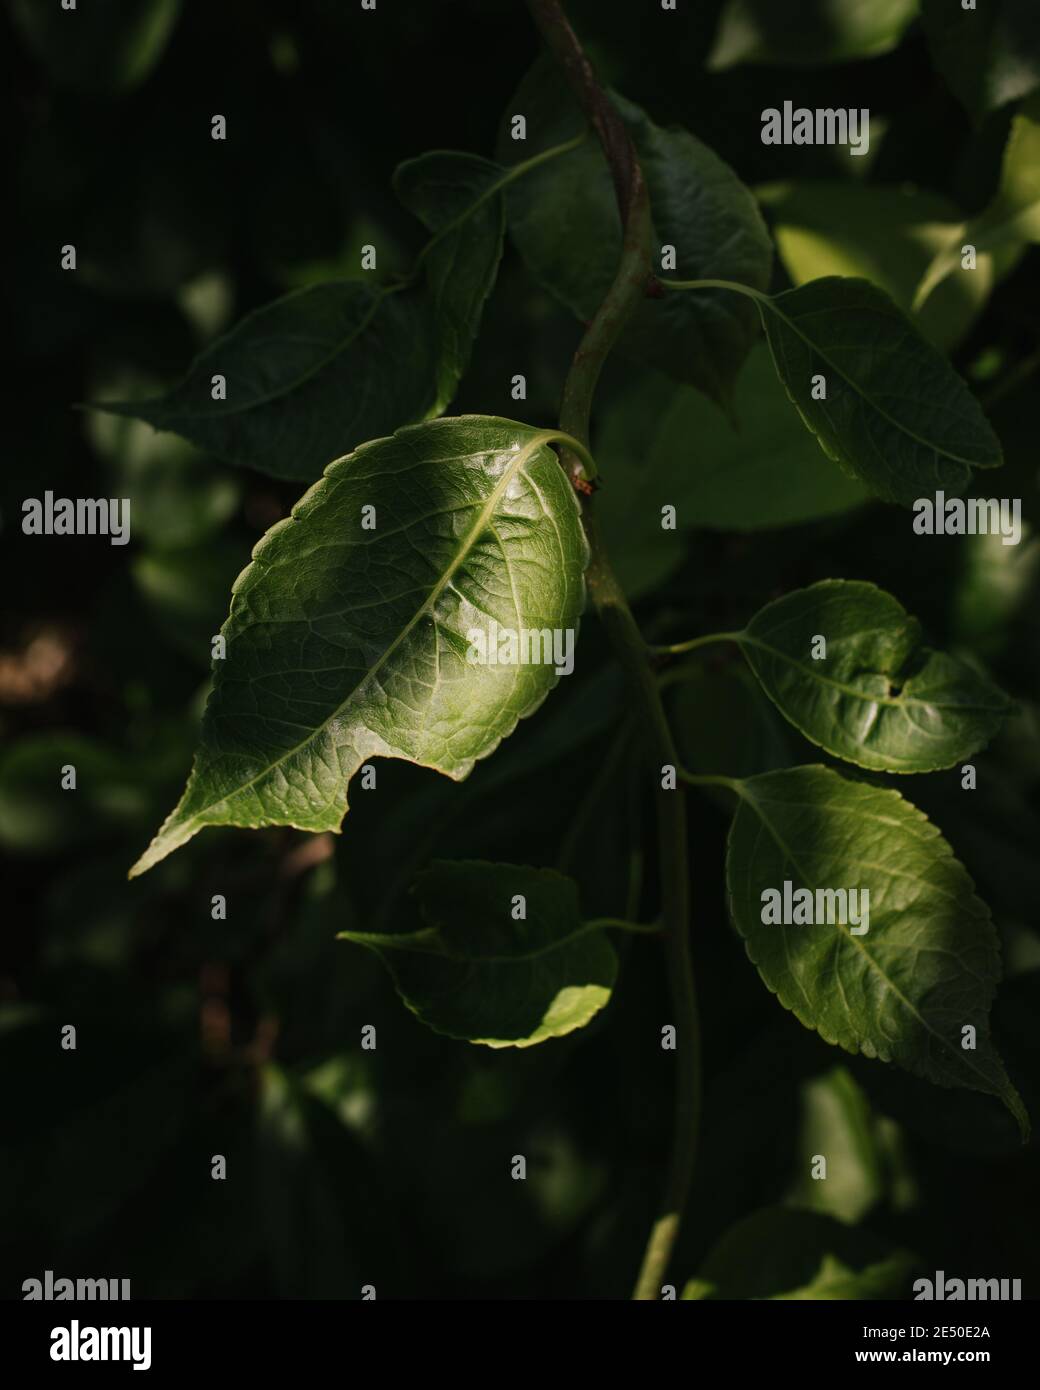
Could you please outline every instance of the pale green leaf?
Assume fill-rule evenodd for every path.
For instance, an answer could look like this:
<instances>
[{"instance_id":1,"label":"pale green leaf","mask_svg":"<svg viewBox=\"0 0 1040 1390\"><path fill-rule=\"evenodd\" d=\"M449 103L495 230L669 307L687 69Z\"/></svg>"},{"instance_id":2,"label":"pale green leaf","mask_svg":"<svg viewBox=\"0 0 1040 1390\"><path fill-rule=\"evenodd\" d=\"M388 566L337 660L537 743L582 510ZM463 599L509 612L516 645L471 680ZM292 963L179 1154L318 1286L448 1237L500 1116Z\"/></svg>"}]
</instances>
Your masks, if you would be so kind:
<instances>
[{"instance_id":1,"label":"pale green leaf","mask_svg":"<svg viewBox=\"0 0 1040 1390\"><path fill-rule=\"evenodd\" d=\"M943 356L884 292L861 278L826 277L772 297L760 296L758 301L777 372L808 428L816 435L824 451L884 500L911 505L919 496L940 489L958 495L970 480L973 468L998 467L1002 462L1000 444L972 393ZM826 398L813 399L813 392L823 377Z\"/></svg>"},{"instance_id":2,"label":"pale green leaf","mask_svg":"<svg viewBox=\"0 0 1040 1390\"><path fill-rule=\"evenodd\" d=\"M803 1083L800 1089L800 1112L795 1154L797 1176L787 1194L792 1204L822 1212L854 1225L881 1199L886 1187L886 1154L882 1141L880 1120L873 1114L865 1093L845 1067L838 1066ZM813 1171L816 1158L821 1156L827 1164L823 1177Z\"/></svg>"},{"instance_id":3,"label":"pale green leaf","mask_svg":"<svg viewBox=\"0 0 1040 1390\"><path fill-rule=\"evenodd\" d=\"M849 276L865 278L886 292L903 309L910 313L918 283L932 260L956 232L961 218L955 205L938 194L906 187L819 180L766 185L754 191L768 212L779 255L795 287L824 276ZM982 256L975 271L950 282L941 295L922 306L916 320L924 336L947 351L962 338L983 308L998 278L1010 268L1010 258Z\"/></svg>"},{"instance_id":4,"label":"pale green leaf","mask_svg":"<svg viewBox=\"0 0 1040 1390\"><path fill-rule=\"evenodd\" d=\"M1028 1134L1028 1117L989 1036L989 1012L1000 974L999 942L988 909L975 895L973 882L935 826L895 791L847 780L828 768L812 766L769 773L738 783L740 801L729 835L726 872L732 917L763 980L783 1005L830 1044L901 1067L931 1083L980 1091L1001 1098ZM820 920L812 924L762 922L766 889L782 892L789 881L791 889L868 891L870 911L858 923Z\"/></svg>"},{"instance_id":5,"label":"pale green leaf","mask_svg":"<svg viewBox=\"0 0 1040 1390\"><path fill-rule=\"evenodd\" d=\"M614 93L612 98L632 135L647 183L654 225L654 267L661 271L661 247L674 246L677 264L667 274L687 278L731 278L763 290L768 285L773 249L754 198L726 163L688 132L656 127L641 108ZM511 188L505 199L510 233L533 277L585 322L593 317L616 275L622 239L612 175L596 141L587 141L572 152L536 170ZM734 296L710 290L696 294L645 300L625 329L619 344L624 351L724 403L729 401L733 380L757 332L753 313ZM499 159L505 164L576 135L584 121L551 63L536 63L512 99L498 146ZM526 116L527 142L510 139L510 121L514 112Z\"/></svg>"},{"instance_id":6,"label":"pale green leaf","mask_svg":"<svg viewBox=\"0 0 1040 1390\"><path fill-rule=\"evenodd\" d=\"M975 218L952 229L922 275L914 297L914 304L930 310L933 292L940 286L945 293L949 286L973 286L995 254L1009 264L1025 244L1040 242L1040 98L1034 96L1014 118L1003 158L1000 182L995 197L988 207ZM968 245L975 248L977 263L975 269L965 269L953 280L948 280L952 273L962 267L962 248Z\"/></svg>"},{"instance_id":7,"label":"pale green leaf","mask_svg":"<svg viewBox=\"0 0 1040 1390\"><path fill-rule=\"evenodd\" d=\"M418 877L413 888L427 926L415 932L397 934L341 933L341 938L373 948L387 966L405 1003L427 1025L450 1036L493 1047L527 1047L585 1026L608 1002L617 972L617 957L601 926L581 920L576 883L553 870L475 861L438 861ZM513 916L516 896L524 898L524 920Z\"/></svg>"},{"instance_id":8,"label":"pale green leaf","mask_svg":"<svg viewBox=\"0 0 1040 1390\"><path fill-rule=\"evenodd\" d=\"M347 784L364 761L381 757L403 758L460 780L536 707L558 680L554 664L476 664L468 659L473 631L488 632L493 621L506 630L576 630L583 604L587 549L573 490L548 443L558 434L492 417L468 416L411 426L337 461L255 548L253 561L237 580L226 625L227 659L217 661L195 764L185 795L131 873L141 873L208 825L290 825L311 831L338 830L347 808ZM365 506L375 507L375 530L362 527Z\"/></svg>"},{"instance_id":9,"label":"pale green leaf","mask_svg":"<svg viewBox=\"0 0 1040 1390\"><path fill-rule=\"evenodd\" d=\"M741 63L799 67L816 66L878 56L896 47L917 12L916 0L727 0L707 64L710 69L725 69Z\"/></svg>"},{"instance_id":10,"label":"pale green leaf","mask_svg":"<svg viewBox=\"0 0 1040 1390\"><path fill-rule=\"evenodd\" d=\"M1012 707L1006 696L974 668L923 644L920 626L891 595L867 582L826 580L782 597L760 610L737 638L755 675L785 717L809 739L833 755L869 769L897 773L928 772L952 766L976 752L991 739ZM826 655L813 656L818 637L825 639Z\"/></svg>"}]
</instances>

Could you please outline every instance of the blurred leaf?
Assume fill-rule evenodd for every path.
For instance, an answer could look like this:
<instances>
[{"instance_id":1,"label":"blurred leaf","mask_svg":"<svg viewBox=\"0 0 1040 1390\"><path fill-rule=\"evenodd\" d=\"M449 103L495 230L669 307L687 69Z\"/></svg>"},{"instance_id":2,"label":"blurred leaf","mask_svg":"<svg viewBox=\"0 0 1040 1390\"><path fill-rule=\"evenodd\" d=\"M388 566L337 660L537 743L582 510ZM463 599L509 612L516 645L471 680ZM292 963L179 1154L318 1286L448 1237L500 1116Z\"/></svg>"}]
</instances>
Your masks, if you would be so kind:
<instances>
[{"instance_id":1,"label":"blurred leaf","mask_svg":"<svg viewBox=\"0 0 1040 1390\"><path fill-rule=\"evenodd\" d=\"M139 86L160 58L181 12L180 0L87 0L78 8L67 10L58 3L42 3L38 0L12 0L10 12L23 38L45 66L54 83L91 93L115 93Z\"/></svg>"},{"instance_id":2,"label":"blurred leaf","mask_svg":"<svg viewBox=\"0 0 1040 1390\"><path fill-rule=\"evenodd\" d=\"M573 490L551 447L555 433L491 417L470 416L427 423L370 444L338 462L256 546L253 562L238 579L226 624L227 658L217 663L195 764L183 798L131 872L142 873L208 825L290 825L314 831L338 829L346 812L349 780L369 757L400 757L461 780L538 706L559 679L555 666L540 663L478 664L468 659L472 632L492 633L491 622L508 629L575 631L584 601L585 543ZM374 506L383 530L361 529L365 506Z\"/></svg>"},{"instance_id":3,"label":"blurred leaf","mask_svg":"<svg viewBox=\"0 0 1040 1390\"><path fill-rule=\"evenodd\" d=\"M846 1068L839 1066L804 1083L801 1089L801 1119L797 1150L798 1175L788 1195L794 1205L818 1211L854 1225L881 1200L885 1190L885 1158L877 1122L866 1096ZM825 1176L813 1176L812 1168L817 1155L827 1160Z\"/></svg>"},{"instance_id":4,"label":"blurred leaf","mask_svg":"<svg viewBox=\"0 0 1040 1390\"><path fill-rule=\"evenodd\" d=\"M250 559L248 545L228 537L217 548L211 543L174 550L158 550L135 556L132 565L133 578L167 642L178 649L195 664L206 670L210 667L213 637L219 632L228 608L227 596L236 578L246 567Z\"/></svg>"},{"instance_id":5,"label":"blurred leaf","mask_svg":"<svg viewBox=\"0 0 1040 1390\"><path fill-rule=\"evenodd\" d=\"M778 1207L759 1210L741 1220L711 1250L683 1298L814 1300L870 1300L908 1296L915 1259L905 1251L895 1250L865 1231L853 1230L824 1215Z\"/></svg>"},{"instance_id":6,"label":"blurred leaf","mask_svg":"<svg viewBox=\"0 0 1040 1390\"><path fill-rule=\"evenodd\" d=\"M87 431L92 443L108 464L113 495L129 497L134 538L164 550L197 544L215 532L237 509L241 492L240 483L200 457L191 446L175 438L159 437L143 422L122 417L91 413L87 418Z\"/></svg>"},{"instance_id":7,"label":"blurred leaf","mask_svg":"<svg viewBox=\"0 0 1040 1390\"><path fill-rule=\"evenodd\" d=\"M387 1246L386 1209L363 1149L332 1112L281 1068L269 1063L263 1070L259 1123L260 1203L278 1296L285 1298L360 1298L363 1284L379 1283L380 1269L373 1262L378 1250Z\"/></svg>"},{"instance_id":8,"label":"blurred leaf","mask_svg":"<svg viewBox=\"0 0 1040 1390\"><path fill-rule=\"evenodd\" d=\"M151 401L96 403L95 409L145 420L159 430L171 430L231 462L287 479L314 480L328 464L360 444L442 411L465 367L486 297L494 284L502 244L503 216L499 198L490 195L504 176L498 166L468 154L438 153L402 166L401 187L407 203L443 236L425 255L426 288L410 288L407 282L382 287L357 281L333 282L297 290L253 312L196 359L183 382L164 396ZM226 399L213 399L212 377L226 378Z\"/></svg>"},{"instance_id":9,"label":"blurred leaf","mask_svg":"<svg viewBox=\"0 0 1040 1390\"><path fill-rule=\"evenodd\" d=\"M1006 265L1017 255L1023 244L1040 242L1040 100L1039 96L1030 99L1013 119L1002 165L1000 181L995 197L986 209L976 217L950 230L922 275L914 296L914 305L930 307L932 294L962 264L962 246L972 245L983 265L956 278L956 284L973 284L991 255L999 255Z\"/></svg>"},{"instance_id":10,"label":"blurred leaf","mask_svg":"<svg viewBox=\"0 0 1040 1390\"><path fill-rule=\"evenodd\" d=\"M660 269L660 247L675 247L677 278L729 277L763 290L768 285L772 255L771 244L754 199L727 164L688 132L656 127L641 108L612 92L612 98L632 135L646 178L655 230L654 266ZM534 171L508 191L506 203L510 232L532 276L582 320L591 320L615 276L621 249L621 233L612 176L596 142L588 139L575 150ZM625 329L619 345L630 354L727 405L736 374L757 332L751 307L720 291L645 300ZM533 67L512 99L497 146L500 161L510 163L533 142L537 151L575 136L584 123L553 66L544 60ZM514 142L509 134L512 113L525 114L529 133L528 142Z\"/></svg>"},{"instance_id":11,"label":"blurred leaf","mask_svg":"<svg viewBox=\"0 0 1040 1390\"><path fill-rule=\"evenodd\" d=\"M739 783L740 803L730 831L726 871L732 918L766 986L804 1024L829 1044L898 1065L940 1086L962 1086L1001 1098L1028 1137L1029 1119L989 1036L989 1013L1000 971L998 940L987 908L974 894L974 885L945 840L924 815L894 791L844 779L830 769L815 765L771 773ZM824 922L807 925L764 922L766 889L781 892L788 881L795 891L858 889L869 894L867 913L853 935L851 926ZM962 1047L963 1028L974 1028L975 1049Z\"/></svg>"},{"instance_id":12,"label":"blurred leaf","mask_svg":"<svg viewBox=\"0 0 1040 1390\"><path fill-rule=\"evenodd\" d=\"M977 121L987 113L1028 94L1040 83L1040 12L1032 0L988 0L969 11L945 0L920 0L923 24L934 62L957 97Z\"/></svg>"},{"instance_id":13,"label":"blurred leaf","mask_svg":"<svg viewBox=\"0 0 1040 1390\"><path fill-rule=\"evenodd\" d=\"M916 0L728 0L706 65L713 70L725 69L743 62L785 67L808 67L878 56L896 47L917 12Z\"/></svg>"},{"instance_id":14,"label":"blurred leaf","mask_svg":"<svg viewBox=\"0 0 1040 1390\"><path fill-rule=\"evenodd\" d=\"M962 540L964 551L961 574L951 598L951 629L955 639L988 660L998 658L1009 642L1017 618L1033 597L1040 574L1040 537L1031 534L1025 525L1021 544L1008 545L1000 533L966 535Z\"/></svg>"},{"instance_id":15,"label":"blurred leaf","mask_svg":"<svg viewBox=\"0 0 1040 1390\"><path fill-rule=\"evenodd\" d=\"M585 1026L608 1002L617 972L617 957L602 928L581 919L575 882L553 871L506 864L439 861L418 877L413 888L427 926L415 932L374 934L348 931L339 936L374 949L387 966L405 1003L426 1025L451 1036L492 1047L529 1046ZM514 918L515 895L524 897L525 918Z\"/></svg>"},{"instance_id":16,"label":"blurred leaf","mask_svg":"<svg viewBox=\"0 0 1040 1390\"><path fill-rule=\"evenodd\" d=\"M171 772L185 755L184 743L176 738L153 745L147 758L76 733L51 732L23 738L0 756L0 844L21 853L51 852L101 840L131 830L153 815L168 786ZM62 790L63 767L75 767L76 788Z\"/></svg>"},{"instance_id":17,"label":"blurred leaf","mask_svg":"<svg viewBox=\"0 0 1040 1390\"><path fill-rule=\"evenodd\" d=\"M1000 445L972 393L949 364L884 292L860 278L827 277L758 302L777 372L802 417L827 454L884 500L910 505L921 495L939 488L958 495L972 477L971 469L997 467L1002 463ZM826 398L813 399L814 377L824 377Z\"/></svg>"},{"instance_id":18,"label":"blurred leaf","mask_svg":"<svg viewBox=\"0 0 1040 1390\"><path fill-rule=\"evenodd\" d=\"M915 289L936 252L949 241L958 220L957 206L935 193L898 186L823 181L766 185L755 192L768 211L781 259L796 287L823 276L851 276L867 279L886 292L905 312L910 312ZM983 254L975 272L951 283L921 310L917 327L937 346L947 350L960 341L984 307L998 275L1010 268L1005 257L998 263Z\"/></svg>"},{"instance_id":19,"label":"blurred leaf","mask_svg":"<svg viewBox=\"0 0 1040 1390\"><path fill-rule=\"evenodd\" d=\"M753 348L736 382L732 423L718 407L689 389L675 386L656 376L647 376L620 393L608 406L596 438L596 460L603 481L595 507L618 577L630 599L649 591L677 567L683 556L681 533L693 529L748 531L791 525L841 513L869 499L866 488L834 467L807 432L778 380L764 343ZM677 530L662 529L662 506L675 506Z\"/></svg>"},{"instance_id":20,"label":"blurred leaf","mask_svg":"<svg viewBox=\"0 0 1040 1390\"><path fill-rule=\"evenodd\" d=\"M0 1185L6 1204L5 1243L24 1233L33 1249L54 1249L56 1244L85 1238L116 1216L125 1202L147 1184L150 1173L176 1139L190 1107L190 1083L196 1064L188 1039L143 1021L138 1024L77 1010L74 1020L55 1011L21 1012L0 1010L0 1065L6 1078L5 1099L17 1117L17 1131L0 1153ZM62 1026L75 1022L76 1049L62 1049Z\"/></svg>"},{"instance_id":21,"label":"blurred leaf","mask_svg":"<svg viewBox=\"0 0 1040 1390\"><path fill-rule=\"evenodd\" d=\"M873 585L857 581L826 580L787 595L761 609L737 638L752 670L778 708L806 737L833 755L866 768L891 772L926 772L952 766L978 750L996 733L1012 705L1004 694L970 666L922 644L920 626L891 595ZM826 639L825 655L818 657L813 650L817 635Z\"/></svg>"}]
</instances>

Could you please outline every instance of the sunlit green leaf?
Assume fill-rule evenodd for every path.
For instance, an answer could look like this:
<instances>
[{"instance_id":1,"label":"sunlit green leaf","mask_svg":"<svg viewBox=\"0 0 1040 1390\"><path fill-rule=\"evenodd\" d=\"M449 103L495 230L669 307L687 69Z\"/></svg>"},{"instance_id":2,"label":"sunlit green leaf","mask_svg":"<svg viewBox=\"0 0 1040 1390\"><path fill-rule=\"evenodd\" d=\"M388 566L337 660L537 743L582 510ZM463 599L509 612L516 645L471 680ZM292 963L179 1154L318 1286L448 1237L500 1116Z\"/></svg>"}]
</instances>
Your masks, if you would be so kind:
<instances>
[{"instance_id":1,"label":"sunlit green leaf","mask_svg":"<svg viewBox=\"0 0 1040 1390\"><path fill-rule=\"evenodd\" d=\"M293 825L306 830L338 830L347 808L347 783L368 758L399 757L461 779L535 708L559 679L554 663L481 664L469 659L472 632L489 635L492 621L508 631L575 631L583 605L586 546L573 490L549 444L556 435L506 420L473 415L426 423L371 443L333 464L284 520L263 537L235 587L226 625L227 659L218 662L196 762L184 797L132 872L141 873L208 825ZM374 507L374 530L363 527L363 510Z\"/></svg>"},{"instance_id":2,"label":"sunlit green leaf","mask_svg":"<svg viewBox=\"0 0 1040 1390\"><path fill-rule=\"evenodd\" d=\"M722 69L741 63L802 67L844 62L881 55L896 46L917 12L916 0L727 0L708 62L709 68Z\"/></svg>"}]
</instances>

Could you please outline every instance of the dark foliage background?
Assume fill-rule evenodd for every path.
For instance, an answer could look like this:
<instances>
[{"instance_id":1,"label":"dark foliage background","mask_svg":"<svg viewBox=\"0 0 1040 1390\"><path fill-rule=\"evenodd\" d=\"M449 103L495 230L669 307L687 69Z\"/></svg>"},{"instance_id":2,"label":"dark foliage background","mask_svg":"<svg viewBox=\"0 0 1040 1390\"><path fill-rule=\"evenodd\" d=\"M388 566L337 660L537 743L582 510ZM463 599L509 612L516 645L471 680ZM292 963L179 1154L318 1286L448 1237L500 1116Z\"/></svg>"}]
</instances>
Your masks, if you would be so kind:
<instances>
[{"instance_id":1,"label":"dark foliage background","mask_svg":"<svg viewBox=\"0 0 1040 1390\"><path fill-rule=\"evenodd\" d=\"M354 1297L369 1283L383 1296L565 1298L627 1294L659 1194L671 1129L670 1061L657 1042L669 1008L657 943L629 942L613 1003L585 1032L531 1050L491 1052L430 1034L400 1004L376 959L333 936L402 919L410 875L433 855L561 865L578 878L588 915L656 910L650 818L618 740L623 691L592 618L583 629L577 674L462 786L397 762L379 764L379 794L357 797L342 838L209 830L140 881L125 874L182 787L228 589L262 531L287 511L299 489L219 464L171 436L75 409L74 403L168 384L213 334L288 288L354 270L362 241L379 245L381 267L403 267L421 242L388 182L397 161L434 147L492 151L497 123L537 46L521 3L382 4L374 15L342 0L188 2L156 66L139 85L122 89L118 40L126 8L112 3L110 37L96 50L33 49L8 11L2 21L4 129L10 139L3 471L0 842L8 855L0 983L0 1068L4 1077L0 1289L8 1297L47 1267L63 1275L130 1277L134 1297ZM798 1201L915 1253L923 1270L1022 1278L1026 1296L1040 1288L1036 1144L1024 1149L997 1100L938 1089L830 1049L775 1004L726 921L721 872L727 818L713 802L691 797L695 956L703 1003L707 1081L703 1150L674 1277L690 1277L718 1236L757 1207ZM1035 565L995 570L956 539L913 545L904 514L874 505L824 523L752 535L693 533L684 567L639 608L684 633L739 626L766 598L826 576L875 579L900 598L940 641L974 652L1021 701L1021 712L979 764L979 792L961 795L955 770L901 787L941 825L992 907L1004 940L1006 973L994 1015L996 1040L1034 1118L1040 1117L1037 613ZM885 133L861 178L937 191L971 213L992 196L1010 112L973 126L935 73L916 29L891 55L834 68L701 70L721 4L704 0L678 19L647 5L573 0L571 15L613 83L662 122L679 121L711 145L749 183L851 177L844 151L762 146L758 112L789 97L809 106L867 106ZM580 327L537 291L510 250L455 407L548 422ZM1040 297L1035 250L999 285L954 358L991 407L1009 461L999 485L1037 523L1034 372ZM691 760L723 772L804 759L724 651L678 715ZM20 500L48 489L63 497L131 496L133 541L22 536ZM844 1155L845 1188L824 1197L803 1176L820 1144ZM632 369L612 365L600 401L620 393ZM509 400L512 373L528 375L527 404ZM59 270L60 245L79 248L77 273ZM510 1157L529 1155L529 1181L510 1180ZM228 141L209 140L212 113L228 116ZM59 768L77 765L78 790L60 791ZM227 1156L227 1181L210 1180L211 1155ZM859 1109L832 1102L850 1077ZM79 1030L74 1054L58 1046L65 1023ZM363 1024L378 1028L377 1051L361 1051ZM215 893L228 898L227 921L210 918Z\"/></svg>"}]
</instances>

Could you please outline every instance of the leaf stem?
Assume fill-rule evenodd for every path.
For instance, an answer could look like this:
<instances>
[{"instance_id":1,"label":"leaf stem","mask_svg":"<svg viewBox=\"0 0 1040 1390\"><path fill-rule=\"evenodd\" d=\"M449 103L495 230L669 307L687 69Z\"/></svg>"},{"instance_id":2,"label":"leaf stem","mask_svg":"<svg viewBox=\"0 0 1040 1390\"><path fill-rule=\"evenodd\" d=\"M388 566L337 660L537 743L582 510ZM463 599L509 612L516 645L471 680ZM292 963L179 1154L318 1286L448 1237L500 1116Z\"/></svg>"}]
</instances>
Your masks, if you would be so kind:
<instances>
[{"instance_id":1,"label":"leaf stem","mask_svg":"<svg viewBox=\"0 0 1040 1390\"><path fill-rule=\"evenodd\" d=\"M688 280L678 281L657 278L656 283L667 290L674 291L712 289L723 289L742 294L761 303L772 304L772 296L740 283L719 279Z\"/></svg>"},{"instance_id":2,"label":"leaf stem","mask_svg":"<svg viewBox=\"0 0 1040 1390\"><path fill-rule=\"evenodd\" d=\"M583 496L583 518L591 555L586 577L590 598L645 717L655 768L661 915L677 1039L673 1149L661 1214L653 1227L633 1296L639 1299L657 1298L672 1253L692 1179L700 1116L701 1084L699 1019L689 943L689 880L687 826L684 797L661 787L660 766L678 764L675 746L644 641L600 539L591 498ZM623 230L622 250L615 279L581 340L563 388L559 426L587 446L593 394L605 360L651 284L651 218L646 185L629 132L600 85L558 0L527 0L532 17L597 135L612 174ZM578 481L573 465L563 460L573 481Z\"/></svg>"},{"instance_id":3,"label":"leaf stem","mask_svg":"<svg viewBox=\"0 0 1040 1390\"><path fill-rule=\"evenodd\" d=\"M675 644L648 646L648 651L655 656L680 655L710 644L739 641L744 634L738 632L723 632L706 635Z\"/></svg>"},{"instance_id":4,"label":"leaf stem","mask_svg":"<svg viewBox=\"0 0 1040 1390\"><path fill-rule=\"evenodd\" d=\"M660 924L640 924L623 919L607 917L590 920L586 925L590 929L615 929L624 931L628 933L655 936L661 934L662 928Z\"/></svg>"}]
</instances>

